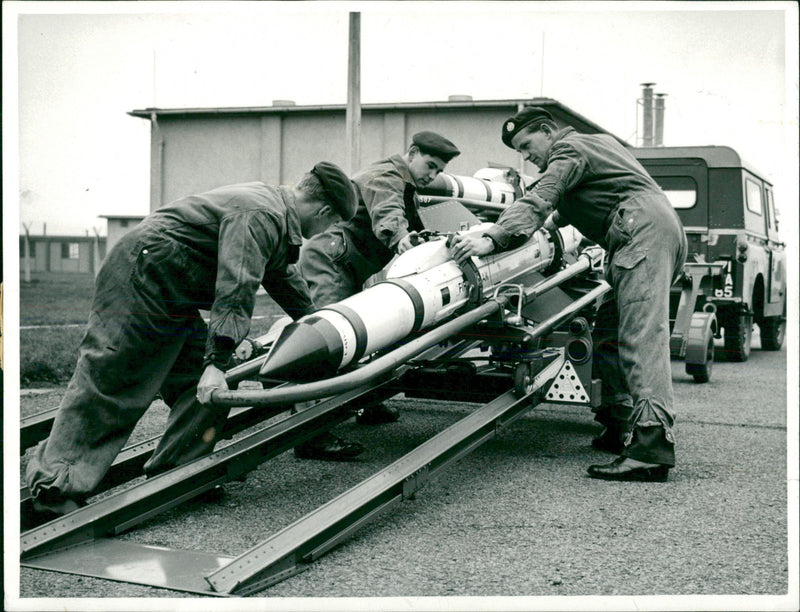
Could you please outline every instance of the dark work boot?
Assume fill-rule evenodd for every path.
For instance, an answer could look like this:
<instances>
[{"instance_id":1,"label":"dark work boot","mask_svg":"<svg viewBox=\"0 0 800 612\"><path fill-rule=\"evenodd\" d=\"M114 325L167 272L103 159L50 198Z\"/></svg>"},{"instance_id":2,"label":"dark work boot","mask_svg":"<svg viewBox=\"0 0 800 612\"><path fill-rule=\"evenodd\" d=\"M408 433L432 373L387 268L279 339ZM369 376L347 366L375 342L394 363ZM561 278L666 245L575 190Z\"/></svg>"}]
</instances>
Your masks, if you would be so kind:
<instances>
[{"instance_id":1,"label":"dark work boot","mask_svg":"<svg viewBox=\"0 0 800 612\"><path fill-rule=\"evenodd\" d=\"M626 457L642 462L663 465L669 467L675 466L674 436L662 427L656 426L637 427L633 430L631 442L625 448L622 454Z\"/></svg>"},{"instance_id":2,"label":"dark work boot","mask_svg":"<svg viewBox=\"0 0 800 612\"><path fill-rule=\"evenodd\" d=\"M591 465L587 470L590 477L605 480L651 482L666 482L670 466L666 465L642 462L628 457L619 457L607 465Z\"/></svg>"},{"instance_id":3,"label":"dark work boot","mask_svg":"<svg viewBox=\"0 0 800 612\"><path fill-rule=\"evenodd\" d=\"M399 418L399 412L397 409L390 407L383 403L378 403L365 406L359 409L356 414L356 423L360 425L377 425L396 422Z\"/></svg>"},{"instance_id":4,"label":"dark work boot","mask_svg":"<svg viewBox=\"0 0 800 612\"><path fill-rule=\"evenodd\" d=\"M299 445L294 448L294 456L299 459L310 459L334 461L347 461L352 459L364 452L364 446L357 442L348 441L337 437L328 432L320 435Z\"/></svg>"},{"instance_id":5,"label":"dark work boot","mask_svg":"<svg viewBox=\"0 0 800 612\"><path fill-rule=\"evenodd\" d=\"M625 446L624 441L626 434L619 430L606 427L600 434L592 439L591 443L592 447L598 450L607 452L618 455L622 452Z\"/></svg>"},{"instance_id":6,"label":"dark work boot","mask_svg":"<svg viewBox=\"0 0 800 612\"><path fill-rule=\"evenodd\" d=\"M85 500L57 496L57 497L52 496L48 497L44 492L39 498L34 498L30 501L34 511L21 517L21 529L24 530L30 529L61 517L74 511L85 505Z\"/></svg>"}]
</instances>

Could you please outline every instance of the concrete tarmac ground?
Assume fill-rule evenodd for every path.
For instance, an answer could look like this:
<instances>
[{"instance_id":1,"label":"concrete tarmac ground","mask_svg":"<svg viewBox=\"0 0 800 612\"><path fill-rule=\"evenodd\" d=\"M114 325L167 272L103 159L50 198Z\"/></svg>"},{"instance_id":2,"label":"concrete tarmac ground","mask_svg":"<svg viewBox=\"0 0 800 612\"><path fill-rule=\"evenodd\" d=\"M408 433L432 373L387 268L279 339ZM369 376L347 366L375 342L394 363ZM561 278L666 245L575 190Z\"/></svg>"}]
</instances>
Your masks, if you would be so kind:
<instances>
[{"instance_id":1,"label":"concrete tarmac ground","mask_svg":"<svg viewBox=\"0 0 800 612\"><path fill-rule=\"evenodd\" d=\"M535 609L539 600L480 599L486 597L559 597L546 608L630 609L634 597L645 597L643 606L658 610L663 596L684 596L673 609L784 609L779 602L762 606L757 596L785 596L789 587L787 543L787 353L754 349L748 363L715 363L710 383L696 385L676 360L672 367L677 409L677 464L667 483L614 483L587 478L586 466L610 461L614 456L591 449L590 438L599 430L588 408L542 404L444 472L415 496L376 519L300 574L253 596L271 598L434 598L420 600L392 599L383 603L394 609ZM337 434L363 442L369 450L354 463L299 461L289 452L259 466L244 481L225 484L226 496L216 503L184 504L120 536L138 543L237 555L356 484L475 409L476 405L395 399L402 416L398 423L373 427L357 426L352 419L336 428ZM25 568L20 570L20 595L25 598L120 597L187 598L195 595ZM327 606L356 609L344 599L306 600L312 609ZM726 608L724 595L746 596ZM607 605L599 596L625 597ZM165 409L151 418L164 419Z\"/></svg>"}]
</instances>

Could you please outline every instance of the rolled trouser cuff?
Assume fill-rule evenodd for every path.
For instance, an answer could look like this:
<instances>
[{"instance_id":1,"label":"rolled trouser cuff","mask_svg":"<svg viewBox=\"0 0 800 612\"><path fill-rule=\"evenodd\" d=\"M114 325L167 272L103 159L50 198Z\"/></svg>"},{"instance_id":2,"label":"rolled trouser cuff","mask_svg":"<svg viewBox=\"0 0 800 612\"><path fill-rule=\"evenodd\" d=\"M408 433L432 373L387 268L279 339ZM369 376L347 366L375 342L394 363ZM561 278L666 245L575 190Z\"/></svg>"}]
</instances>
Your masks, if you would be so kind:
<instances>
[{"instance_id":1,"label":"rolled trouser cuff","mask_svg":"<svg viewBox=\"0 0 800 612\"><path fill-rule=\"evenodd\" d=\"M636 427L631 434L631 440L621 454L626 457L647 463L659 464L673 467L675 463L674 443L669 440L665 428L658 426L649 426L645 427Z\"/></svg>"}]
</instances>

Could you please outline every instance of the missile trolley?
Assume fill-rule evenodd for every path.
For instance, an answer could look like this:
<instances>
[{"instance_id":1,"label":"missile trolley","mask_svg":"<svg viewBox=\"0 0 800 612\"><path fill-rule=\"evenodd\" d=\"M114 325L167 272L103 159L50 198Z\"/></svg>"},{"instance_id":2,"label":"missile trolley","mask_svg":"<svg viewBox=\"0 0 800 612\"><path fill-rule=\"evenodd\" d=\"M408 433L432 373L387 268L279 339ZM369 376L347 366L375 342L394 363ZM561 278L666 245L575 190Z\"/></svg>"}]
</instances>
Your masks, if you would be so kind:
<instances>
[{"instance_id":1,"label":"missile trolley","mask_svg":"<svg viewBox=\"0 0 800 612\"><path fill-rule=\"evenodd\" d=\"M447 211L447 223L423 233L425 241L396 258L359 293L274 330L237 351L242 363L225 373L231 389L214 391L211 403L232 409L223 435L233 439L206 456L159 475L103 495L67 515L44 524L24 526L20 539L21 564L25 567L93 576L212 596L242 596L258 592L305 569L360 528L415 495L444 470L542 402L586 407L600 404L600 381L591 379L593 348L591 331L597 308L611 288L602 279L602 250L596 247L582 248L582 236L570 226L554 232L539 230L520 248L457 264L449 257L448 240L454 231L482 232L481 221L451 199L434 205ZM241 478L261 464L352 417L357 406L398 396L470 403L474 410L360 483L237 556L141 545L114 537L222 483ZM156 443L152 440L123 450L96 494L136 478ZM31 424L26 440L45 429L40 420ZM20 492L22 513L31 500L24 489ZM479 197L490 205L488 192Z\"/></svg>"}]
</instances>

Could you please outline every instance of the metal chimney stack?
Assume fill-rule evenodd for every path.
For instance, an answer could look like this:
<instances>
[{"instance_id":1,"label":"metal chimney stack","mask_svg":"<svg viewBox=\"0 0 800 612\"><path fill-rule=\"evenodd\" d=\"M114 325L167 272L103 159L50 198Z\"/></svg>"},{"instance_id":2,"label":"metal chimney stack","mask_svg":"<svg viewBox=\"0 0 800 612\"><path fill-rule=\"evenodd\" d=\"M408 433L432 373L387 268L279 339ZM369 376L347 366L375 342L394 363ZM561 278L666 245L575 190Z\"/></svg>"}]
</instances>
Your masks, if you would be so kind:
<instances>
[{"instance_id":1,"label":"metal chimney stack","mask_svg":"<svg viewBox=\"0 0 800 612\"><path fill-rule=\"evenodd\" d=\"M668 94L660 93L655 94L654 109L654 117L655 129L654 146L658 147L663 145L664 126L665 96Z\"/></svg>"},{"instance_id":2,"label":"metal chimney stack","mask_svg":"<svg viewBox=\"0 0 800 612\"><path fill-rule=\"evenodd\" d=\"M656 83L642 83L643 90L642 91L643 119L643 130L642 147L652 147L654 142L653 117L653 90L652 86Z\"/></svg>"}]
</instances>

